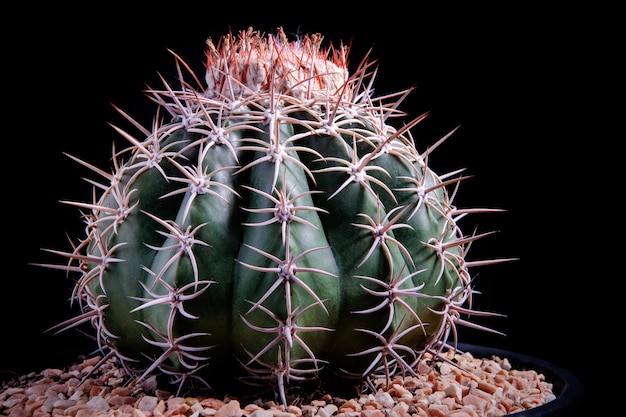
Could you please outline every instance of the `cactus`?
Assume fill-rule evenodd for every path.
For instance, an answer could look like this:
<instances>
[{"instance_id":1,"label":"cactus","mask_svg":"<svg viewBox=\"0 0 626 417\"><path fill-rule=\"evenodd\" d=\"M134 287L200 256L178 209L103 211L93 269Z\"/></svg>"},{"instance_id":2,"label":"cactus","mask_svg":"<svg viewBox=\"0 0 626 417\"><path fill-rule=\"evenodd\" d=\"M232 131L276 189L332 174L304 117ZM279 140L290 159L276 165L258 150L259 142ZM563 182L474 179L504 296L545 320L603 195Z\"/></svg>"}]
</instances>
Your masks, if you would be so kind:
<instances>
[{"instance_id":1,"label":"cactus","mask_svg":"<svg viewBox=\"0 0 626 417\"><path fill-rule=\"evenodd\" d=\"M112 127L130 145L121 151L114 148L110 172L73 156L69 157L103 178L94 181L91 202L64 201L80 210L86 233L69 251L49 250L67 261L65 265L45 265L78 274L71 298L81 312L53 328L62 331L90 322L104 359L116 356L138 381L157 374L182 388L197 380L210 389L232 376L233 385L245 383L273 390L284 404L289 387L311 381L348 380L365 390L373 378L412 374L419 359L427 352L435 355L455 345L457 325L475 326L467 318L482 313L471 308L473 286L469 268L503 260L466 261L469 244L490 233L464 235L457 222L467 214L496 210L456 208L451 197L464 177L463 170L437 176L426 163L429 150L419 153L410 131L427 113L395 129L389 120L405 115L397 109L411 89L383 97L373 96L374 63L365 58L351 75L347 68L348 47L324 47L320 33L289 40L280 27L275 35L249 30L223 36L216 44L207 39L205 83L174 53L180 85L176 88L162 78L163 88L145 91L158 107L151 126L146 128L116 107L137 132Z\"/></svg>"}]
</instances>

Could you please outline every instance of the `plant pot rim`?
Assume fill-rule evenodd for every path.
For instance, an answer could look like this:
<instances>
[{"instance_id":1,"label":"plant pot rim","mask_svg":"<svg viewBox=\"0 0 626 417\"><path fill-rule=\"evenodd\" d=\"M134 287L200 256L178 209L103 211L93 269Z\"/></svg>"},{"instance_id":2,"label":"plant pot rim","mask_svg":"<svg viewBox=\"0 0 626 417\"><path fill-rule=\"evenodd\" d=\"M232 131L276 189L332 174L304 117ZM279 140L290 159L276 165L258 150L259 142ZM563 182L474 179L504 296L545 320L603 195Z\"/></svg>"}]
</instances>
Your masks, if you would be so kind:
<instances>
[{"instance_id":1,"label":"plant pot rim","mask_svg":"<svg viewBox=\"0 0 626 417\"><path fill-rule=\"evenodd\" d=\"M470 353L475 357L490 357L494 355L503 358L507 358L514 368L522 370L533 370L544 375L547 382L553 383L553 392L556 398L548 403L530 409L507 415L518 417L541 417L570 416L575 415L582 403L584 390L580 379L571 372L551 362L542 359L517 352L483 345L464 343L458 343L457 348L461 351Z\"/></svg>"}]
</instances>

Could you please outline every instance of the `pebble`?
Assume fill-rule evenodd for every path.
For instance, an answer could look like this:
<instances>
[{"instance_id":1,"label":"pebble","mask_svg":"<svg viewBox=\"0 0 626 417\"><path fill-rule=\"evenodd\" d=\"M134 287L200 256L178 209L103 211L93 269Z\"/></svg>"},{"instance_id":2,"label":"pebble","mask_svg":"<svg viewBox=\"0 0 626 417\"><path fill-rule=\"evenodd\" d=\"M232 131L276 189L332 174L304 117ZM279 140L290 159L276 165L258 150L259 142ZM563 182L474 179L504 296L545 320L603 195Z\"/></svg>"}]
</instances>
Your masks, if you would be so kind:
<instances>
[{"instance_id":1,"label":"pebble","mask_svg":"<svg viewBox=\"0 0 626 417\"><path fill-rule=\"evenodd\" d=\"M57 416L80 417L498 417L539 406L555 399L550 382L533 370L520 371L513 369L506 358L474 358L470 353L456 354L450 352L447 357L453 357L458 367L446 362L439 362L426 355L417 366L415 376L396 376L390 381L383 379L373 381L376 390L350 399L335 398L327 394L306 404L291 405L286 408L271 401L242 405L236 398L177 397L167 392L158 390L153 393L137 392L124 384L129 379L113 357L94 371L93 367L101 358L97 356L85 359L67 369L46 369L39 373L32 372L2 383L0 390L0 414L9 417L53 417Z\"/></svg>"}]
</instances>

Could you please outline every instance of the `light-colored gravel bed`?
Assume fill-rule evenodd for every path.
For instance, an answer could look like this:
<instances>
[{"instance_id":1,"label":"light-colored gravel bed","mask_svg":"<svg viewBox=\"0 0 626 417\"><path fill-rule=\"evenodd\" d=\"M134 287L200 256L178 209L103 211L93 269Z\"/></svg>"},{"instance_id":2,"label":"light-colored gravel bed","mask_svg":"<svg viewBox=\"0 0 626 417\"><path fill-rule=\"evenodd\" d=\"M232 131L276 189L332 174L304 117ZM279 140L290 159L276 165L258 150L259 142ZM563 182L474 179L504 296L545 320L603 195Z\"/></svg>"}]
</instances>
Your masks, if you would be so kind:
<instances>
[{"instance_id":1,"label":"light-colored gravel bed","mask_svg":"<svg viewBox=\"0 0 626 417\"><path fill-rule=\"evenodd\" d=\"M272 401L259 400L244 404L239 398L179 397L165 391L132 386L127 375L113 358L86 377L101 357L85 359L66 369L49 369L20 376L4 382L0 390L0 415L11 417L49 417L64 416L87 417L199 417L203 416L224 417L497 417L529 409L555 399L552 384L534 370L514 370L506 358L493 357L488 359L474 358L470 353L456 354L449 352L448 357L457 361L458 367L426 357L417 366L417 376L395 377L387 390L385 380L377 381L373 391L353 398L339 398L326 394L305 404L297 402L287 408Z\"/></svg>"}]
</instances>

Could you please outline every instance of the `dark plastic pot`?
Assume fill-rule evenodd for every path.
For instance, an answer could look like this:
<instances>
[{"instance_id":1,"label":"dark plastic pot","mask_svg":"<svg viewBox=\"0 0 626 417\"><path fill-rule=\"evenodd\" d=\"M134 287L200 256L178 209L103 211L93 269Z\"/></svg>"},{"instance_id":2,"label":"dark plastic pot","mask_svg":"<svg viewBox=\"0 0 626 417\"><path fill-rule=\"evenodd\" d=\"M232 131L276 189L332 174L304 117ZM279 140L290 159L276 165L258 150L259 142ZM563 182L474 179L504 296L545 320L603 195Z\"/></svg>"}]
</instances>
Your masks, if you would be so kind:
<instances>
[{"instance_id":1,"label":"dark plastic pot","mask_svg":"<svg viewBox=\"0 0 626 417\"><path fill-rule=\"evenodd\" d=\"M572 373L552 363L530 356L506 350L478 345L458 343L459 350L470 352L474 357L489 358L494 355L503 358L507 358L514 368L522 370L534 370L544 375L547 381L553 383L553 389L556 399L538 407L507 415L513 417L569 417L581 415L581 410L584 392L582 382Z\"/></svg>"}]
</instances>

